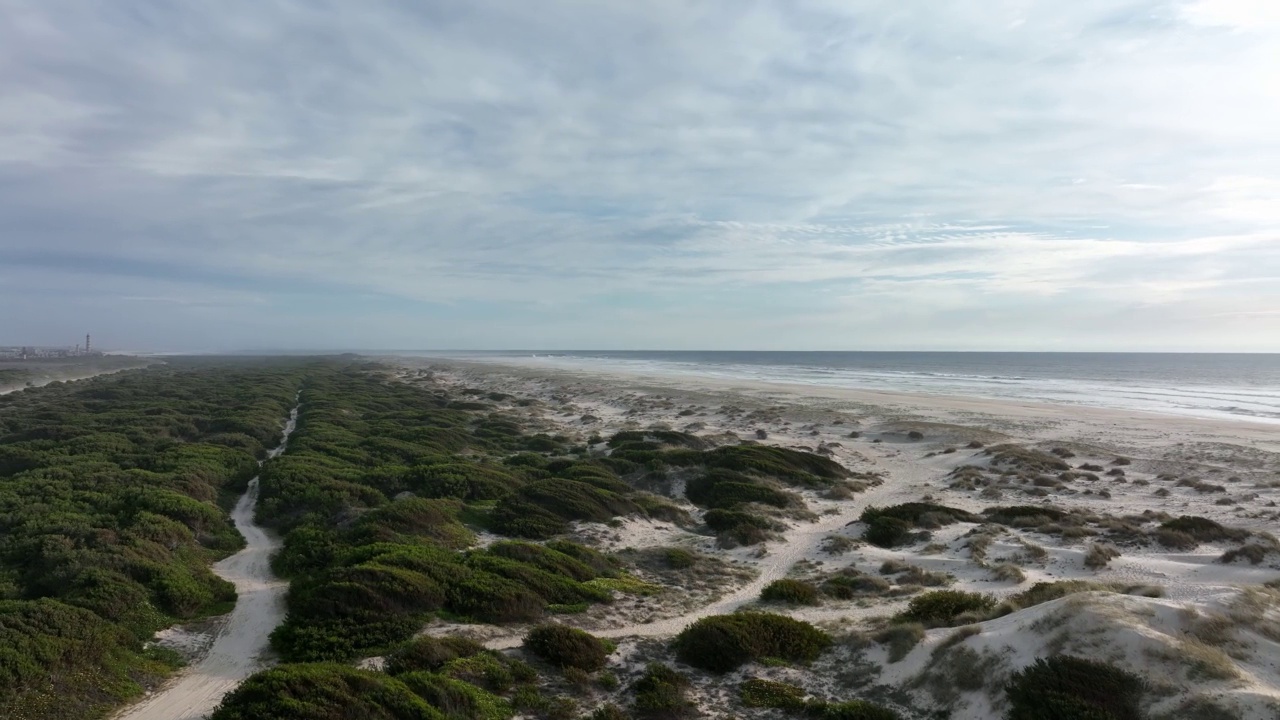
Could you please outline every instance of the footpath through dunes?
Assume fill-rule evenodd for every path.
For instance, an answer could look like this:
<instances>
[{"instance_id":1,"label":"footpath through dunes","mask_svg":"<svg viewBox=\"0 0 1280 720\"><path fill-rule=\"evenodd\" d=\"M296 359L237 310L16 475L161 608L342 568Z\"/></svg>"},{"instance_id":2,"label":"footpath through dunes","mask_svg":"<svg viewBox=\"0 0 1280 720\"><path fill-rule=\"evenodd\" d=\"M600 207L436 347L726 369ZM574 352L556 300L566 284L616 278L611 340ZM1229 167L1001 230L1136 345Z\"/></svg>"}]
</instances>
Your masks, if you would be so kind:
<instances>
[{"instance_id":1,"label":"footpath through dunes","mask_svg":"<svg viewBox=\"0 0 1280 720\"><path fill-rule=\"evenodd\" d=\"M893 504L901 499L904 490L892 483L884 483L861 492L855 498L842 502L840 513L833 515L827 515L814 522L795 526L785 532L781 540L767 543L768 554L760 566L758 575L754 579L711 603L680 616L610 628L594 629L590 633L599 637L615 638L630 637L661 637L674 636L691 624L705 617L730 613L745 605L759 600L761 591L772 582L786 577L797 563L818 553L819 544L832 533L857 520L868 506L872 505ZM483 643L490 649L506 649L521 646L525 632L493 638Z\"/></svg>"},{"instance_id":2,"label":"footpath through dunes","mask_svg":"<svg viewBox=\"0 0 1280 720\"><path fill-rule=\"evenodd\" d=\"M270 564L271 557L280 548L280 541L254 522L261 479L255 476L231 513L234 524L246 540L246 548L212 566L218 576L234 584L238 597L233 611L218 633L208 654L160 690L117 716L118 720L199 720L212 712L224 696L252 674L264 667L270 633L285 619L284 597L289 584L273 575ZM287 422L281 443L268 454L268 460L283 454L297 421L298 409L295 405Z\"/></svg>"}]
</instances>

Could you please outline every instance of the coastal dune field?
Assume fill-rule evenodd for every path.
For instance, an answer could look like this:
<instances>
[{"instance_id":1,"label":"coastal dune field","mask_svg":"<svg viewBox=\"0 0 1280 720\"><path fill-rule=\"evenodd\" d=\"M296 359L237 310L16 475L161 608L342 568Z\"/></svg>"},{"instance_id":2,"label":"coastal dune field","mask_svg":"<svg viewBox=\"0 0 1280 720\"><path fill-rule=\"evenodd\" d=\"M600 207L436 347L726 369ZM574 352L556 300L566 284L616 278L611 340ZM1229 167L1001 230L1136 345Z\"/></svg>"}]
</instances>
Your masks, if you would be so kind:
<instances>
[{"instance_id":1,"label":"coastal dune field","mask_svg":"<svg viewBox=\"0 0 1280 720\"><path fill-rule=\"evenodd\" d=\"M0 670L0 716L41 720L81 718L227 720L378 718L388 720L691 720L698 718L893 720L1080 718L1087 720L1273 719L1280 708L1280 425L1266 417L1231 417L814 385L702 373L624 372L612 367L564 367L546 359L346 357L194 358L0 396Z\"/></svg>"},{"instance_id":2,"label":"coastal dune field","mask_svg":"<svg viewBox=\"0 0 1280 720\"><path fill-rule=\"evenodd\" d=\"M1280 703L1280 546L1273 535L1280 513L1280 425L1261 421L1227 420L1004 400L934 396L717 378L565 369L507 358L490 362L400 360L399 379L537 399L522 410L528 420L605 455L616 433L685 433L713 445L753 444L795 449L832 459L851 472L846 489L792 489L800 499L770 514L776 523L761 536L708 536L696 519L708 511L690 501L686 478L677 469L645 478L646 488L679 504L695 522L626 518L606 524L576 523L571 538L603 551L633 556L675 547L711 559L720 574L689 580L688 591L592 609L563 621L619 643L618 655L637 668L661 656L660 643L702 618L744 609L768 610L811 622L838 637L837 646L807 667L758 667L694 680L703 707L732 706L742 682L755 678L794 685L807 693L871 697L919 716L945 708L955 717L1002 717L1008 679L1040 657L1063 655L1113 663L1155 684L1150 717L1274 718ZM522 637L509 628L435 622L428 634L469 634L493 648L515 647ZM932 612L918 599L937 592L959 591L956 612Z\"/></svg>"}]
</instances>

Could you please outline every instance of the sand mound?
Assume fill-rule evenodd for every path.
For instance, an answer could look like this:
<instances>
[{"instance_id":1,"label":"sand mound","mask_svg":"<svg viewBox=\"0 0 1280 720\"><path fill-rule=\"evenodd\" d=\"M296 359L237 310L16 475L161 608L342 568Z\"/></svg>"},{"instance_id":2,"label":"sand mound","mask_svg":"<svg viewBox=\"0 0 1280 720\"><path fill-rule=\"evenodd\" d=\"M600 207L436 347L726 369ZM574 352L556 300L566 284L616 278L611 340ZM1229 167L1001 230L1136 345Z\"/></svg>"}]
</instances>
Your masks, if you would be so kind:
<instances>
[{"instance_id":1,"label":"sand mound","mask_svg":"<svg viewBox=\"0 0 1280 720\"><path fill-rule=\"evenodd\" d=\"M1218 601L1196 609L1171 600L1095 592L1071 595L973 626L932 630L901 662L889 663L882 648L872 649L870 659L884 663L885 670L877 682L909 690L922 706L950 707L957 717L999 717L1004 712L1004 686L1011 675L1039 658L1061 653L1116 664L1149 680L1152 718L1217 717L1273 719L1280 708L1280 677L1274 665L1280 637L1280 593L1266 589L1225 591Z\"/></svg>"}]
</instances>

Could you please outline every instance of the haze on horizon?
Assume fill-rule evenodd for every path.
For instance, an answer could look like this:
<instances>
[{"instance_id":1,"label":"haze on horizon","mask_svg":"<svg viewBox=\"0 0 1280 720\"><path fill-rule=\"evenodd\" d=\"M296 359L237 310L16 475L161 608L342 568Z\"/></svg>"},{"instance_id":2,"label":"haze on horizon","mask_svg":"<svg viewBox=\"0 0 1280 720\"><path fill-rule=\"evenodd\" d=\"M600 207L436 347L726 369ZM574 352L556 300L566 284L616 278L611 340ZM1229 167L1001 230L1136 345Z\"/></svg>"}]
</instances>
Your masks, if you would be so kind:
<instances>
[{"instance_id":1,"label":"haze on horizon","mask_svg":"<svg viewBox=\"0 0 1280 720\"><path fill-rule=\"evenodd\" d=\"M1280 351L1280 4L1270 0L1034 0L931 2L810 0L602 2L232 0L199 4L142 1L0 0L0 343L70 345L89 330L101 347L201 351L338 348L588 348Z\"/></svg>"}]
</instances>

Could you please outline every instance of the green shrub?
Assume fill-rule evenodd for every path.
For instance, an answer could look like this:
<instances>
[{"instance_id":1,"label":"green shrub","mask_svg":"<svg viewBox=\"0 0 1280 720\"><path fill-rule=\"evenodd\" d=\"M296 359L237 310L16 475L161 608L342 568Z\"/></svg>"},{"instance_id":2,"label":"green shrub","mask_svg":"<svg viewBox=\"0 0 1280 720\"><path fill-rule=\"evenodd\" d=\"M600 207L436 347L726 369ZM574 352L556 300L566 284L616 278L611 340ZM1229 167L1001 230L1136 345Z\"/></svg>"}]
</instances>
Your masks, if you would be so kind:
<instances>
[{"instance_id":1,"label":"green shrub","mask_svg":"<svg viewBox=\"0 0 1280 720\"><path fill-rule=\"evenodd\" d=\"M866 595L880 595L889 591L892 587L891 583L879 577L842 573L827 579L822 586L822 592L836 599L847 600Z\"/></svg>"},{"instance_id":2,"label":"green shrub","mask_svg":"<svg viewBox=\"0 0 1280 720\"><path fill-rule=\"evenodd\" d=\"M1249 561L1253 565L1257 565L1263 562L1266 558L1268 554L1275 551L1275 547L1269 547L1257 544L1245 544L1246 545L1227 551L1219 558L1219 562L1226 564L1230 564L1234 562L1238 559L1244 559Z\"/></svg>"},{"instance_id":3,"label":"green shrub","mask_svg":"<svg viewBox=\"0 0 1280 720\"><path fill-rule=\"evenodd\" d=\"M414 693L451 720L505 720L513 715L513 710L507 701L472 684L440 675L418 671L396 677Z\"/></svg>"},{"instance_id":4,"label":"green shrub","mask_svg":"<svg viewBox=\"0 0 1280 720\"><path fill-rule=\"evenodd\" d=\"M531 591L548 603L570 604L582 602L606 602L612 599L610 595L572 578L544 570L533 565L488 553L472 553L463 561L470 568L517 583L526 590Z\"/></svg>"},{"instance_id":5,"label":"green shrub","mask_svg":"<svg viewBox=\"0 0 1280 720\"><path fill-rule=\"evenodd\" d=\"M505 558L536 567L541 570L578 581L585 581L593 579L604 573L574 556L558 548L568 548L572 543L543 546L525 542L503 541L491 544L486 550L487 554Z\"/></svg>"},{"instance_id":6,"label":"green shrub","mask_svg":"<svg viewBox=\"0 0 1280 720\"><path fill-rule=\"evenodd\" d=\"M337 665L284 665L254 674L224 698L209 720L313 720L317 718L359 718L373 720L444 720L444 716L397 679L378 673Z\"/></svg>"},{"instance_id":7,"label":"green shrub","mask_svg":"<svg viewBox=\"0 0 1280 720\"><path fill-rule=\"evenodd\" d=\"M1065 720L1142 720L1140 704L1147 685L1140 677L1110 664L1063 655L1042 658L1012 676L1005 689L1010 706L1006 720L1042 720L1046 718L1061 718Z\"/></svg>"},{"instance_id":8,"label":"green shrub","mask_svg":"<svg viewBox=\"0 0 1280 720\"><path fill-rule=\"evenodd\" d=\"M687 677L666 665L658 663L652 663L647 666L645 673L632 686L634 716L639 718L659 720L678 720L696 715L696 706L686 697L691 683Z\"/></svg>"},{"instance_id":9,"label":"green shrub","mask_svg":"<svg viewBox=\"0 0 1280 720\"><path fill-rule=\"evenodd\" d=\"M804 698L806 694L802 688L785 683L756 678L752 678L743 682L738 689L742 703L747 707L793 709L798 709L804 707Z\"/></svg>"},{"instance_id":10,"label":"green shrub","mask_svg":"<svg viewBox=\"0 0 1280 720\"><path fill-rule=\"evenodd\" d=\"M875 516L868 524L863 536L864 540L873 545L884 548L890 548L910 543L914 540L913 526L907 521L898 518L887 516Z\"/></svg>"},{"instance_id":11,"label":"green shrub","mask_svg":"<svg viewBox=\"0 0 1280 720\"><path fill-rule=\"evenodd\" d=\"M621 431L617 433L607 442L611 448L617 448L629 443L648 443L655 448L662 446L683 447L696 450L704 449L706 442L696 436L686 433L667 430L651 429L643 431Z\"/></svg>"},{"instance_id":12,"label":"green shrub","mask_svg":"<svg viewBox=\"0 0 1280 720\"><path fill-rule=\"evenodd\" d=\"M926 634L924 625L918 622L910 622L893 624L877 632L874 637L877 642L887 647L889 663L895 663L906 657L916 645L924 639Z\"/></svg>"},{"instance_id":13,"label":"green shrub","mask_svg":"<svg viewBox=\"0 0 1280 720\"><path fill-rule=\"evenodd\" d=\"M772 530L776 524L770 519L745 511L714 509L704 514L704 522L713 530L720 532L729 531L742 526L747 526L767 530Z\"/></svg>"},{"instance_id":14,"label":"green shrub","mask_svg":"<svg viewBox=\"0 0 1280 720\"><path fill-rule=\"evenodd\" d=\"M434 498L452 497L468 501L497 500L519 488L523 483L516 475L496 467L450 458L443 461L411 468L406 477L406 483L411 490L425 497ZM507 464L512 465L521 464L508 459Z\"/></svg>"},{"instance_id":15,"label":"green shrub","mask_svg":"<svg viewBox=\"0 0 1280 720\"><path fill-rule=\"evenodd\" d=\"M1199 546L1199 542L1192 534L1185 532L1161 527L1154 530L1153 535L1158 544L1166 548L1185 551L1193 550Z\"/></svg>"},{"instance_id":16,"label":"green shrub","mask_svg":"<svg viewBox=\"0 0 1280 720\"><path fill-rule=\"evenodd\" d=\"M531 483L499 501L492 514L496 529L504 534L537 539L544 539L567 530L569 520L604 522L616 516L640 513L641 509L632 501L611 490L602 489L586 482L559 478L552 478Z\"/></svg>"},{"instance_id":17,"label":"green shrub","mask_svg":"<svg viewBox=\"0 0 1280 720\"><path fill-rule=\"evenodd\" d=\"M912 599L907 609L895 617L896 622L918 622L933 627L954 625L962 616L982 615L990 612L995 606L994 599L984 594L955 590L940 590L923 594Z\"/></svg>"},{"instance_id":18,"label":"green shrub","mask_svg":"<svg viewBox=\"0 0 1280 720\"><path fill-rule=\"evenodd\" d=\"M783 508L796 502L796 498L793 494L768 487L755 478L745 474L725 469L711 469L705 475L691 479L686 485L685 493L689 500L703 507L718 508L729 508L748 503L759 503Z\"/></svg>"},{"instance_id":19,"label":"green shrub","mask_svg":"<svg viewBox=\"0 0 1280 720\"><path fill-rule=\"evenodd\" d=\"M747 511L714 509L704 514L704 522L722 538L729 539L741 545L751 545L766 541L777 525L774 521Z\"/></svg>"},{"instance_id":20,"label":"green shrub","mask_svg":"<svg viewBox=\"0 0 1280 720\"><path fill-rule=\"evenodd\" d=\"M303 574L318 573L333 564L340 549L340 541L337 533L316 526L306 525L292 530L285 536L282 549L272 558L272 568L280 576L288 578Z\"/></svg>"},{"instance_id":21,"label":"green shrub","mask_svg":"<svg viewBox=\"0 0 1280 720\"><path fill-rule=\"evenodd\" d=\"M542 625L531 629L524 639L524 647L535 655L552 664L562 668L575 668L589 672L593 672L604 667L608 654L613 650L605 642L584 631L561 625Z\"/></svg>"},{"instance_id":22,"label":"green shrub","mask_svg":"<svg viewBox=\"0 0 1280 720\"><path fill-rule=\"evenodd\" d=\"M666 464L678 466L702 466L712 469L722 469L750 475L756 475L773 478L789 484L810 487L829 486L833 481L849 477L850 472L838 463L820 455L784 448L752 444L723 447L707 452L697 452L690 450L669 450L662 454L662 459Z\"/></svg>"},{"instance_id":23,"label":"green shrub","mask_svg":"<svg viewBox=\"0 0 1280 720\"><path fill-rule=\"evenodd\" d=\"M118 702L142 692L131 673L161 673L170 669L147 662L138 650L139 642L130 632L88 611L46 598L32 601L0 601L0 716L13 718L42 717L45 708L59 707L71 717L95 714L106 708L105 702ZM68 684L72 679L88 687Z\"/></svg>"},{"instance_id":24,"label":"green shrub","mask_svg":"<svg viewBox=\"0 0 1280 720\"><path fill-rule=\"evenodd\" d=\"M595 550L576 543L565 541L552 541L546 543L543 547L570 557L585 565L599 576L614 576L617 572L618 566L617 561Z\"/></svg>"},{"instance_id":25,"label":"green shrub","mask_svg":"<svg viewBox=\"0 0 1280 720\"><path fill-rule=\"evenodd\" d=\"M1066 471L1071 469L1070 465L1053 455L1034 449L1011 444L1002 444L987 449L984 453L993 457L992 466L1009 466L1032 472Z\"/></svg>"},{"instance_id":26,"label":"green shrub","mask_svg":"<svg viewBox=\"0 0 1280 720\"><path fill-rule=\"evenodd\" d=\"M979 519L969 512L932 503L922 502L912 502L881 508L872 506L865 509L860 518L861 522L870 523L877 518L885 517L896 518L917 527L934 527L962 521L974 522Z\"/></svg>"},{"instance_id":27,"label":"green shrub","mask_svg":"<svg viewBox=\"0 0 1280 720\"><path fill-rule=\"evenodd\" d=\"M537 674L531 667L520 661L507 657L495 652L486 652L456 659L448 662L440 668L439 674L477 686L496 694L504 694L516 684L530 682L536 679Z\"/></svg>"},{"instance_id":28,"label":"green shrub","mask_svg":"<svg viewBox=\"0 0 1280 720\"><path fill-rule=\"evenodd\" d=\"M479 654L485 651L484 646L470 639L452 636L435 637L429 636L422 636L409 641L396 648L386 656L386 672L393 675L416 671L437 671L450 661Z\"/></svg>"},{"instance_id":29,"label":"green shrub","mask_svg":"<svg viewBox=\"0 0 1280 720\"><path fill-rule=\"evenodd\" d=\"M680 660L695 667L714 672L728 672L747 662L768 658L801 663L811 662L831 645L831 637L808 623L776 614L751 612L740 612L729 615L710 616L697 621L681 632L675 640L675 650Z\"/></svg>"},{"instance_id":30,"label":"green shrub","mask_svg":"<svg viewBox=\"0 0 1280 720\"><path fill-rule=\"evenodd\" d=\"M485 572L469 572L460 574L447 588L448 608L459 615L484 621L500 623L511 622L527 622L541 618L548 600L518 582Z\"/></svg>"},{"instance_id":31,"label":"green shrub","mask_svg":"<svg viewBox=\"0 0 1280 720\"><path fill-rule=\"evenodd\" d=\"M689 551L681 548L665 548L663 551L663 558L667 566L672 569L686 569L694 566L696 562L696 555Z\"/></svg>"},{"instance_id":32,"label":"green shrub","mask_svg":"<svg viewBox=\"0 0 1280 720\"><path fill-rule=\"evenodd\" d=\"M1012 527L1036 527L1047 523L1060 521L1067 516L1065 512L1052 507L1040 506L995 506L985 509L983 513L989 521Z\"/></svg>"},{"instance_id":33,"label":"green shrub","mask_svg":"<svg viewBox=\"0 0 1280 720\"><path fill-rule=\"evenodd\" d=\"M1207 518L1196 516L1182 516L1165 522L1160 525L1160 529L1185 533L1200 542L1212 542L1232 540L1239 541L1246 539L1249 535L1248 531L1237 528L1229 528Z\"/></svg>"},{"instance_id":34,"label":"green shrub","mask_svg":"<svg viewBox=\"0 0 1280 720\"><path fill-rule=\"evenodd\" d=\"M818 590L815 586L807 582L791 579L779 579L766 586L761 593L761 599L766 602L775 602L799 605L815 605L819 604Z\"/></svg>"}]
</instances>

